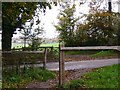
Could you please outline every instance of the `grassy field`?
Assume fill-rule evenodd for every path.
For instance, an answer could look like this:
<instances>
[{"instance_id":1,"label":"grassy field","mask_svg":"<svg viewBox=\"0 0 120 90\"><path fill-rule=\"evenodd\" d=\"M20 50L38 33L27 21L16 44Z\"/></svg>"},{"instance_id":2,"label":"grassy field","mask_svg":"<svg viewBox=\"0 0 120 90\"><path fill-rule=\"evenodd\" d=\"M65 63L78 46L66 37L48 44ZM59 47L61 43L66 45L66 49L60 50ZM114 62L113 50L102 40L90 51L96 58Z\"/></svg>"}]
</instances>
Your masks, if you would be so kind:
<instances>
[{"instance_id":1,"label":"grassy field","mask_svg":"<svg viewBox=\"0 0 120 90\"><path fill-rule=\"evenodd\" d=\"M42 44L39 46L51 47L51 46L55 47L59 47L59 43L51 43L47 44Z\"/></svg>"},{"instance_id":2,"label":"grassy field","mask_svg":"<svg viewBox=\"0 0 120 90\"><path fill-rule=\"evenodd\" d=\"M42 44L39 46L49 47L53 47L51 46L55 47L59 47L59 43L49 43L47 44ZM20 48L24 46L23 44L17 43L12 43L12 48ZM0 43L0 50L1 48L1 41ZM27 44L26 46L28 46Z\"/></svg>"},{"instance_id":3,"label":"grassy field","mask_svg":"<svg viewBox=\"0 0 120 90\"><path fill-rule=\"evenodd\" d=\"M71 82L66 84L65 87L66 88L69 90L69 89L73 90L70 88L79 88L77 87L82 88L118 88L118 85L120 81L120 78L118 68L119 66L120 68L120 64L118 64L116 65L108 66L101 68L96 69L91 72L86 73L81 79L72 80Z\"/></svg>"},{"instance_id":4,"label":"grassy field","mask_svg":"<svg viewBox=\"0 0 120 90\"><path fill-rule=\"evenodd\" d=\"M20 48L24 46L23 44L17 43L12 43L12 48ZM27 44L26 46L28 46Z\"/></svg>"},{"instance_id":5,"label":"grassy field","mask_svg":"<svg viewBox=\"0 0 120 90\"><path fill-rule=\"evenodd\" d=\"M55 47L59 47L59 43L50 43L48 44L42 44L39 46L46 47L53 47L51 46ZM12 48L20 48L24 46L23 44L16 43L12 43ZM27 44L26 46L28 46Z\"/></svg>"}]
</instances>

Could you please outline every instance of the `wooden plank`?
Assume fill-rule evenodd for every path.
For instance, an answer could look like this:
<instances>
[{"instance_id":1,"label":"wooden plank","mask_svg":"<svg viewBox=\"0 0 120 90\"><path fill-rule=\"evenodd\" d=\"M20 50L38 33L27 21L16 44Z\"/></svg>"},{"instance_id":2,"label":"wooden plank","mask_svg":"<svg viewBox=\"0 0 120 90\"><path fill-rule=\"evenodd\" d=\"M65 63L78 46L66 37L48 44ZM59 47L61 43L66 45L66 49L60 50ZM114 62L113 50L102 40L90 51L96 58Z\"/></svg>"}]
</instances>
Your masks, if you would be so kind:
<instances>
[{"instance_id":1,"label":"wooden plank","mask_svg":"<svg viewBox=\"0 0 120 90\"><path fill-rule=\"evenodd\" d=\"M27 54L31 53L35 54L40 53L44 53L44 51L2 51L2 53L29 53Z\"/></svg>"},{"instance_id":2,"label":"wooden plank","mask_svg":"<svg viewBox=\"0 0 120 90\"><path fill-rule=\"evenodd\" d=\"M87 47L61 47L62 52L63 51L76 50L103 50L101 49L108 50L106 49L116 50L120 51L120 46L91 46Z\"/></svg>"}]
</instances>

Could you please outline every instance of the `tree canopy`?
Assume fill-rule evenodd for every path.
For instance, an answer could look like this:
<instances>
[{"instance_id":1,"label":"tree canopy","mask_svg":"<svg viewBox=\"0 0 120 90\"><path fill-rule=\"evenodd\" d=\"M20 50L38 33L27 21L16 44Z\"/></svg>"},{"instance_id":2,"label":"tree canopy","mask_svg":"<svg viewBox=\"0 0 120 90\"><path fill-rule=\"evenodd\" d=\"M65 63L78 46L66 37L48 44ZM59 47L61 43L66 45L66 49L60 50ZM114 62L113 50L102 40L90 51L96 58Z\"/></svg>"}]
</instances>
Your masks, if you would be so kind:
<instances>
[{"instance_id":1,"label":"tree canopy","mask_svg":"<svg viewBox=\"0 0 120 90\"><path fill-rule=\"evenodd\" d=\"M89 14L87 17L86 22L83 26L83 24L79 25L78 30L77 32L84 32L84 35L82 37L84 36L85 38L80 41L84 40L82 44L80 45L117 45L118 43L118 28L119 20L115 20L117 19L119 14L117 13L101 12L97 12L94 14ZM81 36L80 34L82 33L80 33L79 36Z\"/></svg>"},{"instance_id":2,"label":"tree canopy","mask_svg":"<svg viewBox=\"0 0 120 90\"><path fill-rule=\"evenodd\" d=\"M13 35L16 30L16 28L21 28L19 29L23 28L22 25L23 24L28 20L32 19L33 17L31 16L35 15L35 12L36 8L37 8L41 9L41 7L44 13L47 6L50 8L51 8L51 7L50 3L46 2L2 2L2 50L10 50L11 48L11 40Z\"/></svg>"},{"instance_id":3,"label":"tree canopy","mask_svg":"<svg viewBox=\"0 0 120 90\"><path fill-rule=\"evenodd\" d=\"M59 21L58 25L55 25L56 29L60 34L60 37L59 38L63 41L64 41L66 46L71 46L69 45L74 46L75 46L75 41L76 43L75 39L74 41L75 35L74 31L75 32L76 23L78 19L79 18L75 18L74 15L75 10L75 6L74 4L71 8L68 3L67 5L66 3L66 8L59 14L59 18L58 16Z\"/></svg>"},{"instance_id":4,"label":"tree canopy","mask_svg":"<svg viewBox=\"0 0 120 90\"><path fill-rule=\"evenodd\" d=\"M119 31L119 25L120 21L119 18L120 14L119 13L110 11L103 8L104 9L100 9L101 3L104 1L100 0L102 2L90 2L90 7L89 14L83 14L84 18L85 18L84 22L81 23L81 18L75 18L74 15L75 6L73 5L71 8L71 4L66 7L61 13L60 11L59 19L58 17L59 21L58 25L55 26L56 28L60 33L59 37L60 39L60 40L64 41L66 46L81 46L98 45L118 45Z\"/></svg>"}]
</instances>

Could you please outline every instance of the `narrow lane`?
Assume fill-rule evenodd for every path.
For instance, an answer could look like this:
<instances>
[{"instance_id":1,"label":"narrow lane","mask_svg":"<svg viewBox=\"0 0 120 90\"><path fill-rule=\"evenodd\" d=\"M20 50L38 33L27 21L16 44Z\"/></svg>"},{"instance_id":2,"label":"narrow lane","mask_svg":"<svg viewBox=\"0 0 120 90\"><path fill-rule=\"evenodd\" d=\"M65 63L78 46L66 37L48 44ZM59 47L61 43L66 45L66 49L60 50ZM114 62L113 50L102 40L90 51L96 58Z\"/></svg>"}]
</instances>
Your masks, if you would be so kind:
<instances>
[{"instance_id":1,"label":"narrow lane","mask_svg":"<svg viewBox=\"0 0 120 90\"><path fill-rule=\"evenodd\" d=\"M94 60L80 61L75 61L65 62L65 70L74 70L78 69L91 68L96 68L100 67L107 66L120 63L119 60L120 59L103 59L101 60ZM58 71L59 69L59 63L57 62L50 62L52 63L47 63L47 69L53 71ZM39 65L35 65L38 67L42 66L42 64L37 64Z\"/></svg>"}]
</instances>

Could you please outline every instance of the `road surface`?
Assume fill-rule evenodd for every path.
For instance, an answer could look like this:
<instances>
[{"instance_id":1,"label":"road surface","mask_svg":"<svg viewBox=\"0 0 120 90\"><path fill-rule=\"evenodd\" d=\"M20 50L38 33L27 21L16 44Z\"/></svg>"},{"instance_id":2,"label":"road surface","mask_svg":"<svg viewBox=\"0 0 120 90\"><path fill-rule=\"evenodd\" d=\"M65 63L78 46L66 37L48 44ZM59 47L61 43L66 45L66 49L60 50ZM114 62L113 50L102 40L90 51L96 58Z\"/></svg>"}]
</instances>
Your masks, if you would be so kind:
<instances>
[{"instance_id":1,"label":"road surface","mask_svg":"<svg viewBox=\"0 0 120 90\"><path fill-rule=\"evenodd\" d=\"M103 59L101 60L94 60L80 61L75 61L65 62L65 70L74 70L78 69L91 68L96 68L106 66L110 66L111 65L120 63L119 61L118 63L119 59ZM46 65L48 70L54 71L58 71L59 69L59 63L57 62L50 62L52 63L47 63L47 65ZM42 64L36 64L38 65L34 65L37 67L42 67Z\"/></svg>"}]
</instances>

